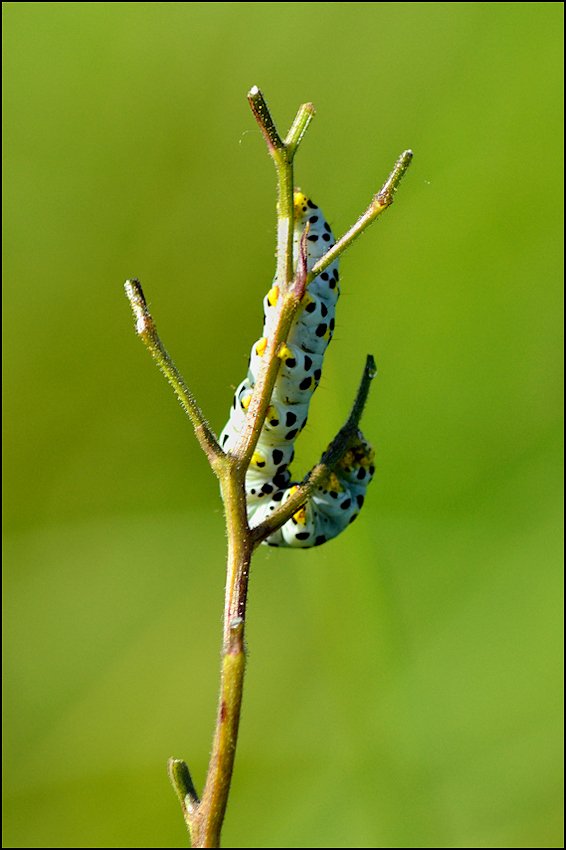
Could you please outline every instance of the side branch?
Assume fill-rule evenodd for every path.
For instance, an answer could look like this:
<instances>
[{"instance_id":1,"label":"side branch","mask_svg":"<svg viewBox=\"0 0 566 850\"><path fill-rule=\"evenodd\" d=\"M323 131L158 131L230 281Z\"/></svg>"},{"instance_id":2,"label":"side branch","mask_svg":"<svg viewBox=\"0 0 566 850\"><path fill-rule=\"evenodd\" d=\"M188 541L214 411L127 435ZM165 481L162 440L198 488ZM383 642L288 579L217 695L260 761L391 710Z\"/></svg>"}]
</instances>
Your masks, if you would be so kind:
<instances>
[{"instance_id":1,"label":"side branch","mask_svg":"<svg viewBox=\"0 0 566 850\"><path fill-rule=\"evenodd\" d=\"M305 133L309 125L315 114L315 109L313 103L306 103L301 105L299 109L292 125L286 137L284 142L287 154L287 160L291 163Z\"/></svg>"},{"instance_id":2,"label":"side branch","mask_svg":"<svg viewBox=\"0 0 566 850\"><path fill-rule=\"evenodd\" d=\"M136 324L136 331L149 350L157 364L172 386L186 412L190 418L194 428L195 434L214 471L218 474L223 465L223 460L226 456L218 443L216 438L192 394L172 361L158 336L154 321L148 310L145 298L140 283L136 278L125 282L125 292L132 308Z\"/></svg>"},{"instance_id":3,"label":"side branch","mask_svg":"<svg viewBox=\"0 0 566 850\"><path fill-rule=\"evenodd\" d=\"M371 382L377 373L374 359L372 355L368 355L360 385L351 411L348 419L329 446L319 462L307 475L302 483L283 505L274 510L270 517L259 525L251 529L251 535L254 547L256 547L284 525L299 508L303 506L307 500L317 488L330 474L346 453L352 440L359 435L359 424L367 399Z\"/></svg>"},{"instance_id":4,"label":"side branch","mask_svg":"<svg viewBox=\"0 0 566 850\"><path fill-rule=\"evenodd\" d=\"M185 761L179 759L169 758L167 767L170 780L181 804L185 821L189 830L192 822L197 812L200 801L192 780L190 773Z\"/></svg>"},{"instance_id":5,"label":"side branch","mask_svg":"<svg viewBox=\"0 0 566 850\"><path fill-rule=\"evenodd\" d=\"M307 286L346 250L393 201L396 191L412 160L413 152L407 149L398 159L391 173L382 188L374 197L364 213L345 235L341 237L313 267L307 278Z\"/></svg>"}]
</instances>

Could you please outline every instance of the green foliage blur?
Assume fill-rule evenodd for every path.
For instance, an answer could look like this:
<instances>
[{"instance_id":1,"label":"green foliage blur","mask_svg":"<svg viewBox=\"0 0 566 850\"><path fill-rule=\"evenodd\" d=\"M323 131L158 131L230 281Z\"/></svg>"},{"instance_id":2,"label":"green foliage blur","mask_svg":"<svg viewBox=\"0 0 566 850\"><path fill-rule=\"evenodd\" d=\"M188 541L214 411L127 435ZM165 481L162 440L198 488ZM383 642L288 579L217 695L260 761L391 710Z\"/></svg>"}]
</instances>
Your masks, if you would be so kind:
<instances>
[{"instance_id":1,"label":"green foliage blur","mask_svg":"<svg viewBox=\"0 0 566 850\"><path fill-rule=\"evenodd\" d=\"M561 293L562 3L14 3L4 11L4 532L5 598L4 847L187 847L188 837L165 770L168 756L186 758L198 789L203 787L216 707L226 542L218 486L172 392L135 334L122 282L139 276L162 338L217 433L221 430L263 319L261 303L274 271L276 176L245 97L252 84L261 87L283 134L301 102L312 101L318 112L296 159L296 183L319 203L338 236L356 220L405 147L416 155L393 206L343 258L336 332L293 470L301 476L318 457L348 414L368 351L379 366L362 427L376 448L378 470L359 521L337 540L314 551L261 550L253 561L247 635L249 653L240 744L222 843L240 847L562 847L561 523L562 347Z\"/></svg>"}]
</instances>

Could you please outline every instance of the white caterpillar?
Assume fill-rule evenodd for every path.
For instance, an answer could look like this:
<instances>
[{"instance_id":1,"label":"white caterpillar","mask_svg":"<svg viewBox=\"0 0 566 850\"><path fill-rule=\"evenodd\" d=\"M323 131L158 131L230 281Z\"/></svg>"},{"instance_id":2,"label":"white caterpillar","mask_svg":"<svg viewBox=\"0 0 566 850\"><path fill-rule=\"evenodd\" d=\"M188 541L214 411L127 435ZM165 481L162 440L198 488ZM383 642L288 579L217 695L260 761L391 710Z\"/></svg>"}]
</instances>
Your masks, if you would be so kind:
<instances>
[{"instance_id":1,"label":"white caterpillar","mask_svg":"<svg viewBox=\"0 0 566 850\"><path fill-rule=\"evenodd\" d=\"M246 478L246 494L250 524L259 524L294 491L296 483L292 482L288 467L294 457L294 440L306 424L310 399L320 380L325 350L333 335L335 306L340 293L337 259L310 283L291 326L266 418ZM321 544L336 536L357 517L363 503L366 488L374 473L373 450L360 433L359 439L354 443L329 477L281 529L270 536L266 542L271 545L306 548ZM220 444L227 452L235 446L245 418L268 337L272 330L279 290L276 281L264 299L264 325L262 338L253 344L247 378L237 387L229 420L220 437ZM308 221L307 252L307 267L309 271L335 242L332 231L319 208L300 191L294 191L294 258L296 264L301 237Z\"/></svg>"}]
</instances>

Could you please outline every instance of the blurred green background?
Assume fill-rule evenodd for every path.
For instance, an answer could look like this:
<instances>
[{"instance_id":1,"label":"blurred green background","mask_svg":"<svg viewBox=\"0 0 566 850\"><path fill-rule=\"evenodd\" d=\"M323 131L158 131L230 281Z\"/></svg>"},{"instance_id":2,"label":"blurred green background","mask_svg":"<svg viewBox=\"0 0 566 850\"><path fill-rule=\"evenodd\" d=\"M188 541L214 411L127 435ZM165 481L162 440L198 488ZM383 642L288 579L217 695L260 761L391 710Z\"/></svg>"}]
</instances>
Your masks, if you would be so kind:
<instances>
[{"instance_id":1,"label":"blurred green background","mask_svg":"<svg viewBox=\"0 0 566 850\"><path fill-rule=\"evenodd\" d=\"M562 3L4 3L4 284L5 847L186 847L189 840L165 770L167 756L184 757L201 790L211 742L217 692L226 541L217 483L172 392L135 334L122 282L139 276L164 342L218 433L261 327L261 299L273 279L275 232L275 173L245 98L252 84L261 86L283 133L301 102L312 101L318 111L296 161L296 182L320 204L337 235L355 221L406 146L416 155L394 205L344 258L337 328L293 470L303 474L346 418L368 351L379 365L363 427L376 448L378 470L359 521L339 539L315 551L260 550L253 562L247 634L249 657L239 749L222 844L237 847L562 847L561 525L562 353L561 291Z\"/></svg>"}]
</instances>

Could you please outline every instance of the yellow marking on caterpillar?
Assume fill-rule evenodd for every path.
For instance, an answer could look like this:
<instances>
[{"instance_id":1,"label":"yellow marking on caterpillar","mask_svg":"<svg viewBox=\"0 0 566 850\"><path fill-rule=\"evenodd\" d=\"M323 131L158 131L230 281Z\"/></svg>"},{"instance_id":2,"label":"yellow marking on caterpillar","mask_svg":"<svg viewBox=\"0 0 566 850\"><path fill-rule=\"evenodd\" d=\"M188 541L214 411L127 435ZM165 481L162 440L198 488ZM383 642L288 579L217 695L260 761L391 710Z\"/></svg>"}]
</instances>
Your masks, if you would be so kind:
<instances>
[{"instance_id":1,"label":"yellow marking on caterpillar","mask_svg":"<svg viewBox=\"0 0 566 850\"><path fill-rule=\"evenodd\" d=\"M309 304L314 303L314 300L307 290L306 290L301 300L300 305L301 309L305 309Z\"/></svg>"},{"instance_id":2,"label":"yellow marking on caterpillar","mask_svg":"<svg viewBox=\"0 0 566 850\"><path fill-rule=\"evenodd\" d=\"M352 447L351 451L354 456L354 463L359 466L369 467L374 459L375 452L372 446L368 442L362 443Z\"/></svg>"},{"instance_id":3,"label":"yellow marking on caterpillar","mask_svg":"<svg viewBox=\"0 0 566 850\"><path fill-rule=\"evenodd\" d=\"M319 486L323 490L334 492L344 492L344 488L343 488L334 472L331 472L326 478L322 480Z\"/></svg>"},{"instance_id":4,"label":"yellow marking on caterpillar","mask_svg":"<svg viewBox=\"0 0 566 850\"><path fill-rule=\"evenodd\" d=\"M251 394L242 399L241 403L241 407L246 411L249 407L251 399Z\"/></svg>"},{"instance_id":5,"label":"yellow marking on caterpillar","mask_svg":"<svg viewBox=\"0 0 566 850\"><path fill-rule=\"evenodd\" d=\"M256 347L256 352L261 358L265 352L265 351L267 344L267 340L264 336L257 342Z\"/></svg>"},{"instance_id":6,"label":"yellow marking on caterpillar","mask_svg":"<svg viewBox=\"0 0 566 850\"><path fill-rule=\"evenodd\" d=\"M266 412L266 419L269 424L273 425L273 423L278 424L279 422L279 415L275 407L269 405Z\"/></svg>"},{"instance_id":7,"label":"yellow marking on caterpillar","mask_svg":"<svg viewBox=\"0 0 566 850\"><path fill-rule=\"evenodd\" d=\"M337 477L333 471L328 478L328 489L337 492L343 492L344 490Z\"/></svg>"},{"instance_id":8,"label":"yellow marking on caterpillar","mask_svg":"<svg viewBox=\"0 0 566 850\"><path fill-rule=\"evenodd\" d=\"M294 213L295 221L299 221L303 218L307 211L308 197L303 193L299 190L295 190L294 195Z\"/></svg>"},{"instance_id":9,"label":"yellow marking on caterpillar","mask_svg":"<svg viewBox=\"0 0 566 850\"><path fill-rule=\"evenodd\" d=\"M251 463L257 467L262 469L266 465L266 461L265 456L260 450L256 450L252 456Z\"/></svg>"},{"instance_id":10,"label":"yellow marking on caterpillar","mask_svg":"<svg viewBox=\"0 0 566 850\"><path fill-rule=\"evenodd\" d=\"M351 471L351 467L355 465L355 454L353 450L349 449L342 458L339 462L338 466L339 466L346 471Z\"/></svg>"},{"instance_id":11,"label":"yellow marking on caterpillar","mask_svg":"<svg viewBox=\"0 0 566 850\"><path fill-rule=\"evenodd\" d=\"M375 450L371 446L368 452L364 454L364 458L360 461L363 466L370 466L374 460L375 456Z\"/></svg>"},{"instance_id":12,"label":"yellow marking on caterpillar","mask_svg":"<svg viewBox=\"0 0 566 850\"><path fill-rule=\"evenodd\" d=\"M348 472L356 468L362 467L369 468L374 460L375 452L373 448L368 444L358 443L347 451L341 460L338 465L343 469Z\"/></svg>"},{"instance_id":13,"label":"yellow marking on caterpillar","mask_svg":"<svg viewBox=\"0 0 566 850\"><path fill-rule=\"evenodd\" d=\"M296 511L293 515L293 519L298 523L296 524L306 525L306 508L307 507L303 506ZM298 486L294 484L294 486L290 488L290 496L294 494L298 490Z\"/></svg>"},{"instance_id":14,"label":"yellow marking on caterpillar","mask_svg":"<svg viewBox=\"0 0 566 850\"><path fill-rule=\"evenodd\" d=\"M284 342L278 351L277 355L281 360L294 359L294 355L289 348Z\"/></svg>"},{"instance_id":15,"label":"yellow marking on caterpillar","mask_svg":"<svg viewBox=\"0 0 566 850\"><path fill-rule=\"evenodd\" d=\"M279 286L274 286L269 290L268 297L268 303L272 306L276 306L279 296Z\"/></svg>"}]
</instances>

